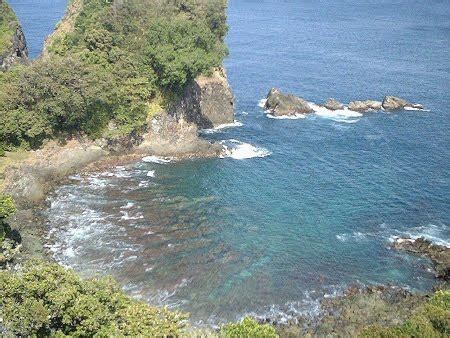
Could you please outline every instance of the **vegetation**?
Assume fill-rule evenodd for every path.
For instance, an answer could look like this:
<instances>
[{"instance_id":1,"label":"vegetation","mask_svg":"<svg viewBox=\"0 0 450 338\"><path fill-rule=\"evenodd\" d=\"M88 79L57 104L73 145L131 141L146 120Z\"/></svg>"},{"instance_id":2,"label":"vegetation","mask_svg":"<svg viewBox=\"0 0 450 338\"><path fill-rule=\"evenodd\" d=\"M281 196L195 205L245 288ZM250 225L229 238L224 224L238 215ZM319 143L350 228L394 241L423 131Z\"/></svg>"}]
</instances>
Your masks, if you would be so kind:
<instances>
[{"instance_id":1,"label":"vegetation","mask_svg":"<svg viewBox=\"0 0 450 338\"><path fill-rule=\"evenodd\" d=\"M0 56L4 55L8 50L8 49L12 44L12 39L15 29L17 26L17 19L13 11L5 1L0 1Z\"/></svg>"},{"instance_id":2,"label":"vegetation","mask_svg":"<svg viewBox=\"0 0 450 338\"><path fill-rule=\"evenodd\" d=\"M450 290L444 291L437 291L431 299L424 305L407 321L402 325L396 327L370 326L362 332L361 337L383 337L388 338L393 337L448 337L450 334Z\"/></svg>"},{"instance_id":3,"label":"vegetation","mask_svg":"<svg viewBox=\"0 0 450 338\"><path fill-rule=\"evenodd\" d=\"M260 324L255 320L249 317L245 317L241 322L237 323L231 323L224 326L221 330L221 335L232 338L248 337L249 338L257 338L261 337L268 338L272 338L279 337L274 327L267 324Z\"/></svg>"},{"instance_id":4,"label":"vegetation","mask_svg":"<svg viewBox=\"0 0 450 338\"><path fill-rule=\"evenodd\" d=\"M6 264L12 259L19 249L20 237L17 232L13 231L7 222L7 218L11 216L16 212L16 208L14 202L12 198L8 196L0 195L0 267Z\"/></svg>"},{"instance_id":5,"label":"vegetation","mask_svg":"<svg viewBox=\"0 0 450 338\"><path fill-rule=\"evenodd\" d=\"M84 0L75 21L73 31L58 35L48 48L50 54L27 67L18 66L10 71L0 75L0 113L2 117L0 124L0 149L10 150L19 147L27 149L40 147L44 139L75 134L88 134L91 138L112 137L142 133L154 102L182 91L188 82L200 74L209 72L215 67L220 66L227 52L223 39L227 31L225 12L226 0L161 0L157 1L135 0L131 1L111 0Z\"/></svg>"},{"instance_id":6,"label":"vegetation","mask_svg":"<svg viewBox=\"0 0 450 338\"><path fill-rule=\"evenodd\" d=\"M35 261L30 261L20 270L15 272L5 271L0 271L0 316L3 320L2 325L8 335L17 336L37 336L64 335L81 337L104 336L150 336L154 337L177 336L181 333L186 324L186 315L176 312L170 311L165 308L155 308L126 296L112 280L104 278L84 281L72 271L64 268L57 264Z\"/></svg>"}]
</instances>

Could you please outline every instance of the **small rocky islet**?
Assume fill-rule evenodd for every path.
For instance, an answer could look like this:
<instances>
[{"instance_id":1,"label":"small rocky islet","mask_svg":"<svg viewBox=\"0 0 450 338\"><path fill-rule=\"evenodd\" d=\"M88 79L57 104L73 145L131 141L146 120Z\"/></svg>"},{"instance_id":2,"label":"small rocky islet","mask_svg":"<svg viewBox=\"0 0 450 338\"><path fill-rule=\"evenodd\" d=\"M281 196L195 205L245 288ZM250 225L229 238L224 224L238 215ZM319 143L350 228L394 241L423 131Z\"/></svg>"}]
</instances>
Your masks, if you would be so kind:
<instances>
[{"instance_id":1,"label":"small rocky islet","mask_svg":"<svg viewBox=\"0 0 450 338\"><path fill-rule=\"evenodd\" d=\"M355 100L346 105L333 98L327 99L325 103L321 105L317 105L319 108L322 107L332 111L343 110L347 109L348 110L360 113L364 113L381 110L386 111L394 111L411 109L414 110L424 110L423 104L413 103L401 98L393 96L385 96L383 101L369 100ZM310 114L315 112L315 105L300 97L290 94L286 94L276 88L272 88L269 92L266 98L264 108L271 114L276 117L289 116L294 116L300 114Z\"/></svg>"}]
</instances>

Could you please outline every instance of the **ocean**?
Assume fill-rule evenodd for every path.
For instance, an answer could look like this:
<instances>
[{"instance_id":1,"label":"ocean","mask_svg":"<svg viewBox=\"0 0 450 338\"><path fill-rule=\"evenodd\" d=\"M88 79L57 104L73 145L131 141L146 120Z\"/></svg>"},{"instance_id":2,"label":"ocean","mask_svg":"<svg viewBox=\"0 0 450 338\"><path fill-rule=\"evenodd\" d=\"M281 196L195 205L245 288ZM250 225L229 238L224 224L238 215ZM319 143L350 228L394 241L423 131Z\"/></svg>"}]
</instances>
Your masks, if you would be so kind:
<instances>
[{"instance_id":1,"label":"ocean","mask_svg":"<svg viewBox=\"0 0 450 338\"><path fill-rule=\"evenodd\" d=\"M77 270L85 277L108 274L116 278L128 293L151 303L190 312L192 321L198 324L215 324L250 314L288 319L300 315L318 313L320 299L340 294L348 285L395 284L415 290L427 290L434 284L430 261L392 250L389 245L394 236L424 236L441 244L450 245L450 57L450 5L448 1L380 0L306 1L294 0L229 0L228 20L230 29L227 39L230 54L224 63L237 103L235 124L226 128L203 131L204 137L225 143L233 151L224 159L163 161L150 157L132 164L85 176L75 175L49 198L50 207L47 211L49 249L58 261ZM425 105L426 111L371 112L363 115L334 113L326 110L297 119L274 119L267 116L260 103L272 86L319 104L331 96L345 103L353 100L370 99L382 100L385 95L394 95ZM12 5L22 21L32 57L39 54L43 40L64 12L65 1L12 0Z\"/></svg>"}]
</instances>

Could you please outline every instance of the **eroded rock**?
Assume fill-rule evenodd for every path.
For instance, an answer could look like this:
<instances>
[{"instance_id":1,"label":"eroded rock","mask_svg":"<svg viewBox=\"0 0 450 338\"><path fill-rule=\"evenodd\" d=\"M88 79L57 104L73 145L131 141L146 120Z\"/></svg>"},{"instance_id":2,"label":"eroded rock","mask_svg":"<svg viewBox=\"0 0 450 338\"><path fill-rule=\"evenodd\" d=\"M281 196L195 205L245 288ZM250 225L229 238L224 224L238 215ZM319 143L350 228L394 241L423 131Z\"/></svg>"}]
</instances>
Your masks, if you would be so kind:
<instances>
[{"instance_id":1,"label":"eroded rock","mask_svg":"<svg viewBox=\"0 0 450 338\"><path fill-rule=\"evenodd\" d=\"M308 102L301 98L290 94L287 95L282 93L279 89L272 88L268 94L267 99L265 104L265 108L271 112L275 116L293 115L300 114L305 114L312 113L313 111Z\"/></svg>"},{"instance_id":2,"label":"eroded rock","mask_svg":"<svg viewBox=\"0 0 450 338\"><path fill-rule=\"evenodd\" d=\"M187 86L181 99L173 104L169 109L169 113L178 120L183 120L196 125L201 129L213 128L220 125L234 122L234 97L228 82L224 68L218 68L209 76L199 76Z\"/></svg>"},{"instance_id":3,"label":"eroded rock","mask_svg":"<svg viewBox=\"0 0 450 338\"><path fill-rule=\"evenodd\" d=\"M330 110L340 110L344 109L344 104L338 101L333 98L329 98L324 104L324 107Z\"/></svg>"},{"instance_id":4,"label":"eroded rock","mask_svg":"<svg viewBox=\"0 0 450 338\"><path fill-rule=\"evenodd\" d=\"M412 253L418 254L425 257L429 258L432 262L434 266L436 278L442 279L448 282L450 274L450 248L440 245L434 244L430 241L424 238L410 239L412 238L395 238L393 243L393 247L398 250L403 250Z\"/></svg>"},{"instance_id":5,"label":"eroded rock","mask_svg":"<svg viewBox=\"0 0 450 338\"><path fill-rule=\"evenodd\" d=\"M359 112L367 112L373 110L380 110L382 107L382 102L378 101L370 100L365 100L363 101L353 101L349 103L348 108L351 110Z\"/></svg>"},{"instance_id":6,"label":"eroded rock","mask_svg":"<svg viewBox=\"0 0 450 338\"><path fill-rule=\"evenodd\" d=\"M386 96L383 101L382 104L383 109L388 110L398 110L403 109L408 107L416 109L423 109L423 106L420 104L414 104L407 101L401 98L396 97L392 96Z\"/></svg>"}]
</instances>

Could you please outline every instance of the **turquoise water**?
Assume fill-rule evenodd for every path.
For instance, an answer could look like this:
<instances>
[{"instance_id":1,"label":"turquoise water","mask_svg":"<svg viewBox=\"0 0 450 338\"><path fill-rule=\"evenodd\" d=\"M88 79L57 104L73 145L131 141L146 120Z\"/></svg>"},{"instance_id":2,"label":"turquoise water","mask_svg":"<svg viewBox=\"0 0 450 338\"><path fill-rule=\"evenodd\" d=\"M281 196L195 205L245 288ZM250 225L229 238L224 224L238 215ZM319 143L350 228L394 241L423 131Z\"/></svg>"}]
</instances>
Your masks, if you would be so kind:
<instances>
[{"instance_id":1,"label":"turquoise water","mask_svg":"<svg viewBox=\"0 0 450 338\"><path fill-rule=\"evenodd\" d=\"M205 137L215 140L240 140L242 157L263 156L244 159L233 158L187 161L162 164L140 162L86 177L74 176L50 198L49 219L49 247L59 261L73 267L85 275L111 274L132 294L155 304L164 304L190 312L194 322L217 322L236 319L247 313L285 318L303 313L316 313L318 300L325 295L337 294L350 284L393 283L416 289L429 289L434 281L429 262L390 250L389 238L402 235L425 236L444 244L450 244L450 139L449 135L450 75L450 6L448 1L300 1L296 0L274 1L231 0L229 11L230 32L227 39L230 51L226 66L237 101L236 118L243 126L205 133ZM324 116L313 115L297 120L277 120L268 118L258 104L273 85L319 104L331 96L345 102L356 99L380 99L389 93L426 105L428 111L373 112L360 117Z\"/></svg>"}]
</instances>

